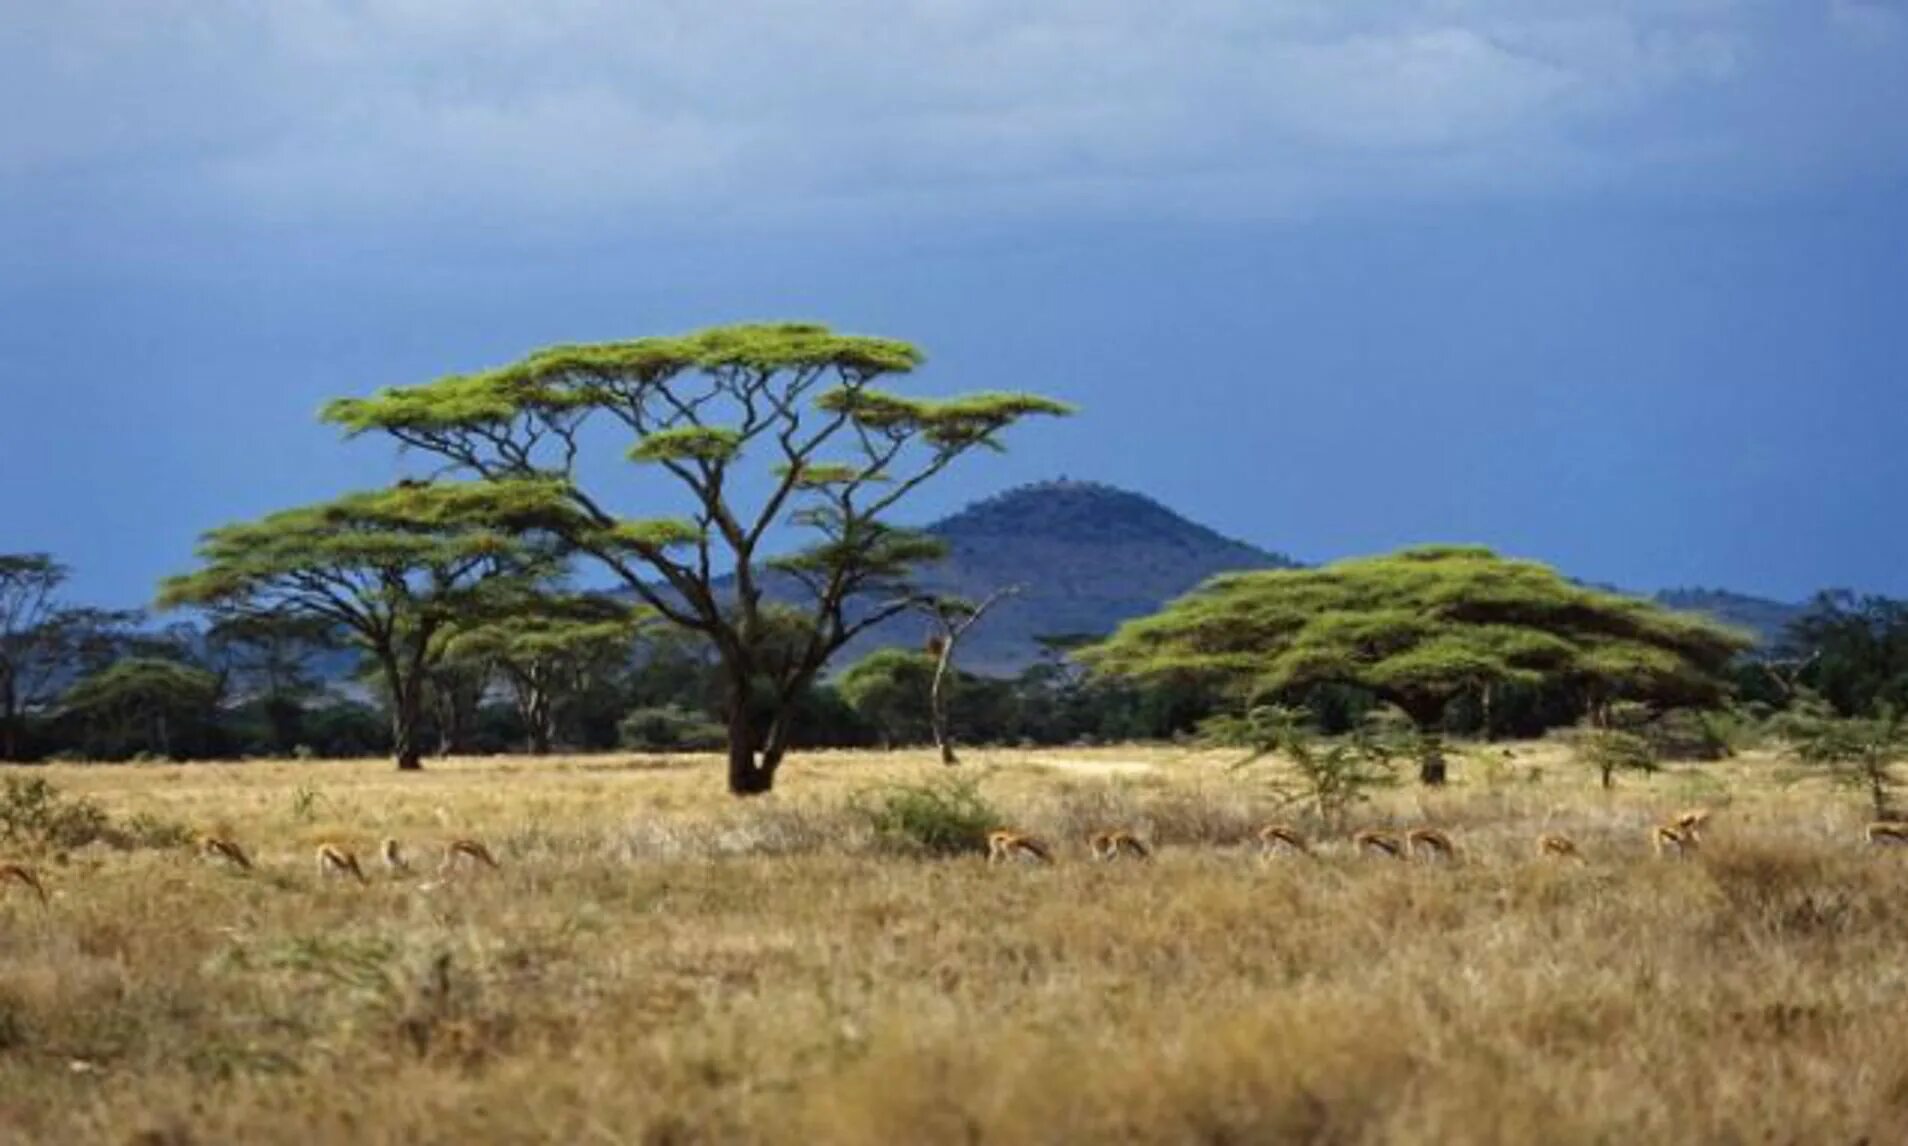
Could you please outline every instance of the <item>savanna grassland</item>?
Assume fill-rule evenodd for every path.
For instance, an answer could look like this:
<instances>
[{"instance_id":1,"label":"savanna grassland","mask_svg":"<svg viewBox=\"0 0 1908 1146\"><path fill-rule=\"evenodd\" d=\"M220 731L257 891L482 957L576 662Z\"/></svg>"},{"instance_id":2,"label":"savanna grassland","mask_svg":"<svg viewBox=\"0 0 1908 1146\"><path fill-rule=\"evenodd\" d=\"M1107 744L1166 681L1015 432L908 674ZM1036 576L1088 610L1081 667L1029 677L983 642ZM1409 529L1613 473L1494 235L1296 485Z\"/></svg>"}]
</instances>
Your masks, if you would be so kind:
<instances>
[{"instance_id":1,"label":"savanna grassland","mask_svg":"<svg viewBox=\"0 0 1908 1146\"><path fill-rule=\"evenodd\" d=\"M25 1143L812 1142L1893 1142L1908 1133L1908 859L1860 846L1861 805L1825 786L1779 784L1766 754L1627 780L1608 795L1558 748L1534 745L1472 754L1444 792L1401 786L1354 814L1355 826L1437 824L1458 840L1452 865L1360 859L1345 846L1262 864L1244 842L1275 807L1261 771L1227 771L1223 757L1160 749L975 754L960 770L1012 823L1052 840L1061 862L1049 868L898 855L854 809L873 785L941 778L928 754L821 754L794 759L777 794L739 803L725 796L713 757L452 761L406 776L381 763L51 767L31 771L125 821L229 832L255 853L250 874L197 858L187 846L89 847L31 856L52 894L46 909L17 886L0 903L0 1140ZM369 862L385 835L427 847L462 834L484 839L502 870L395 878ZM1719 808L1699 855L1683 862L1650 857L1647 825L1694 803ZM1159 849L1150 865L1086 863L1085 833L1114 824L1138 827ZM310 855L326 839L358 848L371 883L319 880ZM1574 835L1585 861L1537 860L1531 845L1541 830Z\"/></svg>"}]
</instances>

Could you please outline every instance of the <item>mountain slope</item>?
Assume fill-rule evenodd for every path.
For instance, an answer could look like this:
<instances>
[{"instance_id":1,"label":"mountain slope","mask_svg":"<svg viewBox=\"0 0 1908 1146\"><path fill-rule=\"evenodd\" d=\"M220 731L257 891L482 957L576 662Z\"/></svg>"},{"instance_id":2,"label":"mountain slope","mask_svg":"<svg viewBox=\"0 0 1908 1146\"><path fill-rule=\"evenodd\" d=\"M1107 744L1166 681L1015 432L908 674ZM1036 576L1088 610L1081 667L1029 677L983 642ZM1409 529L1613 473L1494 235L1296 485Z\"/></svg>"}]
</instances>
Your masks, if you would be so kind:
<instances>
[{"instance_id":1,"label":"mountain slope","mask_svg":"<svg viewBox=\"0 0 1908 1146\"><path fill-rule=\"evenodd\" d=\"M1772 648L1779 642L1786 627L1806 611L1807 605L1782 602L1719 589L1677 588L1656 593L1653 599L1667 607L1681 611L1699 613L1755 634L1764 649Z\"/></svg>"},{"instance_id":2,"label":"mountain slope","mask_svg":"<svg viewBox=\"0 0 1908 1146\"><path fill-rule=\"evenodd\" d=\"M1033 662L1040 652L1037 636L1108 633L1122 621L1151 613L1216 573L1229 570L1293 566L1293 560L1226 537L1182 517L1147 497L1098 483L1060 480L1023 486L979 502L926 528L949 546L946 560L922 572L921 582L931 590L977 600L1005 586L1021 585L1021 593L993 608L962 643L959 660L966 671L1009 675ZM839 668L880 645L918 645L929 630L922 619L905 615L890 621L845 650L834 662Z\"/></svg>"}]
</instances>

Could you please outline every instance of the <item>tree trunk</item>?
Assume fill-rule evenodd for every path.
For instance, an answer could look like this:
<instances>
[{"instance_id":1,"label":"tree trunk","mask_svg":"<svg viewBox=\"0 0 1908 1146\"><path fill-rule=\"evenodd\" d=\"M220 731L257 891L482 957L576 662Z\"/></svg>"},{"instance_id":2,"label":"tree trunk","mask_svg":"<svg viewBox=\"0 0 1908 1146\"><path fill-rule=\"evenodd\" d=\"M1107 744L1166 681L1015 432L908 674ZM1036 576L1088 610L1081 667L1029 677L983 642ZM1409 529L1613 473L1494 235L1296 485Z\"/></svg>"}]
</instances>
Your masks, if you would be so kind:
<instances>
[{"instance_id":1,"label":"tree trunk","mask_svg":"<svg viewBox=\"0 0 1908 1146\"><path fill-rule=\"evenodd\" d=\"M10 671L4 675L0 675L0 761L14 762L18 760L20 751L21 706L16 693L14 679Z\"/></svg>"},{"instance_id":2,"label":"tree trunk","mask_svg":"<svg viewBox=\"0 0 1908 1146\"><path fill-rule=\"evenodd\" d=\"M1441 786L1447 781L1447 767L1443 752L1441 737L1436 734L1426 734L1420 746L1420 782L1428 786Z\"/></svg>"},{"instance_id":3,"label":"tree trunk","mask_svg":"<svg viewBox=\"0 0 1908 1146\"><path fill-rule=\"evenodd\" d=\"M411 681L405 682L394 657L387 659L384 666L391 695L391 711L394 754L399 771L422 771L422 753L418 738L421 710L421 674L416 674Z\"/></svg>"},{"instance_id":4,"label":"tree trunk","mask_svg":"<svg viewBox=\"0 0 1908 1146\"><path fill-rule=\"evenodd\" d=\"M765 735L759 733L746 700L739 703L732 702L728 723L728 776L731 795L741 797L765 794L772 790L776 773L786 753L788 730L785 712L773 718Z\"/></svg>"},{"instance_id":5,"label":"tree trunk","mask_svg":"<svg viewBox=\"0 0 1908 1146\"><path fill-rule=\"evenodd\" d=\"M543 756L551 752L555 737L554 720L554 706L548 693L540 688L532 688L526 693L523 712L529 744L529 751L532 755Z\"/></svg>"},{"instance_id":6,"label":"tree trunk","mask_svg":"<svg viewBox=\"0 0 1908 1146\"><path fill-rule=\"evenodd\" d=\"M953 766L959 763L948 726L947 710L947 684L954 645L954 640L944 636L941 653L938 658L930 692L930 718L932 735L943 765Z\"/></svg>"}]
</instances>

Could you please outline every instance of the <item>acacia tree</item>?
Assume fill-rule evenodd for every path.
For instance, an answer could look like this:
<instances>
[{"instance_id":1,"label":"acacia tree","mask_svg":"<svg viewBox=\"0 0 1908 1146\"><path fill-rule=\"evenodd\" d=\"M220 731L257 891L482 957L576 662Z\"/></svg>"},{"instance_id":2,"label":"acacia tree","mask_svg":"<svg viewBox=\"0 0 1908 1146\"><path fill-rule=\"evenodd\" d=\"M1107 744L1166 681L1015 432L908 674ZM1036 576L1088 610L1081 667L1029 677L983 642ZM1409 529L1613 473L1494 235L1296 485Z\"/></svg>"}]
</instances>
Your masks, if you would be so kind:
<instances>
[{"instance_id":1,"label":"acacia tree","mask_svg":"<svg viewBox=\"0 0 1908 1146\"><path fill-rule=\"evenodd\" d=\"M82 743L90 756L119 759L142 751L177 757L207 751L216 725L221 686L216 674L178 661L133 655L119 660L76 683L61 699L62 716L84 729Z\"/></svg>"},{"instance_id":2,"label":"acacia tree","mask_svg":"<svg viewBox=\"0 0 1908 1146\"><path fill-rule=\"evenodd\" d=\"M680 337L549 348L503 368L331 403L324 416L353 435L377 431L460 472L494 482L542 482L553 498L546 524L612 572L662 620L703 635L715 648L725 688L729 788L739 796L769 791L791 740L798 699L834 653L859 633L910 607L909 571L942 551L933 539L888 523L901 501L973 449L999 449L1002 432L1029 416L1067 413L1060 402L1029 394L982 393L942 400L904 397L879 384L914 371L923 356L904 342L839 334L810 323L724 326ZM682 516L634 519L620 515L603 489L585 484L586 429L604 421L629 438L627 457L656 478L650 489L687 507ZM785 525L807 542L787 557L764 557L773 530ZM794 603L777 606L765 599L768 579L778 572Z\"/></svg>"},{"instance_id":3,"label":"acacia tree","mask_svg":"<svg viewBox=\"0 0 1908 1146\"><path fill-rule=\"evenodd\" d=\"M585 690L591 682L628 664L642 616L626 604L601 595L534 593L482 624L463 628L452 638L451 657L485 662L495 668L509 687L525 729L530 753L537 755L549 754L556 739L560 714L567 699Z\"/></svg>"},{"instance_id":4,"label":"acacia tree","mask_svg":"<svg viewBox=\"0 0 1908 1146\"><path fill-rule=\"evenodd\" d=\"M70 569L44 553L0 554L0 760L13 761L22 758L22 732L29 714L52 703L63 686L104 658L100 651L117 643L140 615L135 611L118 611L63 605L58 593L70 576Z\"/></svg>"},{"instance_id":5,"label":"acacia tree","mask_svg":"<svg viewBox=\"0 0 1908 1146\"><path fill-rule=\"evenodd\" d=\"M1568 689L1583 712L1594 712L1619 699L1669 706L1710 704L1722 698L1729 661L1751 644L1747 636L1645 601L1577 586L1542 564L1501 558L1485 548L1427 547L1307 569L1222 574L1153 616L1127 623L1104 643L1080 654L1098 671L1154 677L1185 676L1220 684L1248 703L1264 698L1295 699L1321 685L1348 685L1365 689L1402 710L1421 733L1420 776L1427 783L1442 783L1444 766L1437 730L1452 699L1494 684Z\"/></svg>"},{"instance_id":6,"label":"acacia tree","mask_svg":"<svg viewBox=\"0 0 1908 1146\"><path fill-rule=\"evenodd\" d=\"M546 575L554 558L547 542L525 528L520 513L543 504L543 491L466 483L432 483L357 494L210 531L199 543L200 570L164 581L158 599L162 609L198 605L226 624L237 618L313 618L348 634L376 664L389 695L394 753L401 770L421 768L419 726L429 672L443 659L452 626L505 606L524 584Z\"/></svg>"},{"instance_id":7,"label":"acacia tree","mask_svg":"<svg viewBox=\"0 0 1908 1146\"><path fill-rule=\"evenodd\" d=\"M1011 586L995 591L976 603L955 597L931 596L916 600L917 609L925 614L934 626L926 651L934 660L934 670L929 690L931 731L943 765L958 764L950 730L948 714L948 694L957 677L952 671L957 647L961 639L997 604L1020 593L1020 586Z\"/></svg>"},{"instance_id":8,"label":"acacia tree","mask_svg":"<svg viewBox=\"0 0 1908 1146\"><path fill-rule=\"evenodd\" d=\"M238 702L256 702L267 726L270 749L280 754L289 753L301 742L305 703L321 691L321 684L311 671L311 661L322 652L337 647L338 639L332 624L317 617L239 615L220 618L204 635L208 654L231 679Z\"/></svg>"},{"instance_id":9,"label":"acacia tree","mask_svg":"<svg viewBox=\"0 0 1908 1146\"><path fill-rule=\"evenodd\" d=\"M843 699L876 734L884 751L901 744L918 743L924 734L931 734L929 698L936 662L932 656L913 649L888 647L875 650L844 670L836 682Z\"/></svg>"}]
</instances>

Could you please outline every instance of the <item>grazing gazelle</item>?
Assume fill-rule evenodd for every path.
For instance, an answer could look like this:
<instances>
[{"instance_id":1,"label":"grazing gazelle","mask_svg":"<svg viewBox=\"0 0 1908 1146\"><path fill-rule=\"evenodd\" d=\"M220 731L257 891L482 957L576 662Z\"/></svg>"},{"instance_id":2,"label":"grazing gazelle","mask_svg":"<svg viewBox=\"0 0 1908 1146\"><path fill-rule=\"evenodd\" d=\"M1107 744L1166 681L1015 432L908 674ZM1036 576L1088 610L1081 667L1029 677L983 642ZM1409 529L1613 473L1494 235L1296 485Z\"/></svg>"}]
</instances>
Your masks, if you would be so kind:
<instances>
[{"instance_id":1,"label":"grazing gazelle","mask_svg":"<svg viewBox=\"0 0 1908 1146\"><path fill-rule=\"evenodd\" d=\"M1271 823L1260 828L1256 835L1261 856L1265 858L1286 854L1311 855L1308 840L1295 828L1285 823Z\"/></svg>"},{"instance_id":2,"label":"grazing gazelle","mask_svg":"<svg viewBox=\"0 0 1908 1146\"><path fill-rule=\"evenodd\" d=\"M1712 815L1712 810L1704 808L1696 808L1682 811L1669 820L1668 824L1699 837Z\"/></svg>"},{"instance_id":3,"label":"grazing gazelle","mask_svg":"<svg viewBox=\"0 0 1908 1146\"><path fill-rule=\"evenodd\" d=\"M327 843L319 846L316 853L316 861L320 878L352 876L362 883L368 882L354 853L338 844Z\"/></svg>"},{"instance_id":4,"label":"grazing gazelle","mask_svg":"<svg viewBox=\"0 0 1908 1146\"><path fill-rule=\"evenodd\" d=\"M1034 837L1006 829L999 829L988 834L988 863L993 864L1015 860L1048 864L1053 862L1052 852L1043 842Z\"/></svg>"},{"instance_id":5,"label":"grazing gazelle","mask_svg":"<svg viewBox=\"0 0 1908 1146\"><path fill-rule=\"evenodd\" d=\"M244 870L252 870L253 865L247 854L238 843L228 838L212 835L200 836L198 849L202 855L223 861Z\"/></svg>"},{"instance_id":6,"label":"grazing gazelle","mask_svg":"<svg viewBox=\"0 0 1908 1146\"><path fill-rule=\"evenodd\" d=\"M399 873L409 872L410 865L407 859L403 856L399 842L394 838L385 838L380 845L380 858L385 867L392 872Z\"/></svg>"},{"instance_id":7,"label":"grazing gazelle","mask_svg":"<svg viewBox=\"0 0 1908 1146\"><path fill-rule=\"evenodd\" d=\"M440 870L448 871L462 864L468 866L481 865L495 870L500 866L487 847L479 840L468 838L460 838L450 841L446 846L444 860Z\"/></svg>"},{"instance_id":8,"label":"grazing gazelle","mask_svg":"<svg viewBox=\"0 0 1908 1146\"><path fill-rule=\"evenodd\" d=\"M1865 838L1870 845L1882 847L1908 846L1908 822L1892 820L1883 820L1869 823L1864 830Z\"/></svg>"},{"instance_id":9,"label":"grazing gazelle","mask_svg":"<svg viewBox=\"0 0 1908 1146\"><path fill-rule=\"evenodd\" d=\"M1537 838L1536 849L1539 857L1574 858L1581 859L1581 854L1575 842L1567 836L1554 833L1544 833Z\"/></svg>"},{"instance_id":10,"label":"grazing gazelle","mask_svg":"<svg viewBox=\"0 0 1908 1146\"><path fill-rule=\"evenodd\" d=\"M1089 846L1094 859L1103 862L1126 858L1145 861L1151 857L1151 849L1141 840L1129 831L1117 829L1095 833L1089 837Z\"/></svg>"},{"instance_id":11,"label":"grazing gazelle","mask_svg":"<svg viewBox=\"0 0 1908 1146\"><path fill-rule=\"evenodd\" d=\"M1354 834L1351 841L1357 852L1362 855L1399 859L1405 858L1404 842L1395 833L1379 829L1363 829Z\"/></svg>"},{"instance_id":12,"label":"grazing gazelle","mask_svg":"<svg viewBox=\"0 0 1908 1146\"><path fill-rule=\"evenodd\" d=\"M1699 836L1695 828L1686 828L1673 822L1657 825L1650 830L1652 848L1659 857L1673 856L1684 857L1696 851L1699 845Z\"/></svg>"},{"instance_id":13,"label":"grazing gazelle","mask_svg":"<svg viewBox=\"0 0 1908 1146\"><path fill-rule=\"evenodd\" d=\"M48 896L40 880L31 868L17 863L0 863L0 883L10 881L20 883L33 891L43 906L48 903Z\"/></svg>"},{"instance_id":14,"label":"grazing gazelle","mask_svg":"<svg viewBox=\"0 0 1908 1146\"><path fill-rule=\"evenodd\" d=\"M1405 836L1406 851L1410 855L1429 860L1437 859L1450 860L1455 857L1455 847L1448 835L1434 828L1421 827L1409 830Z\"/></svg>"}]
</instances>

